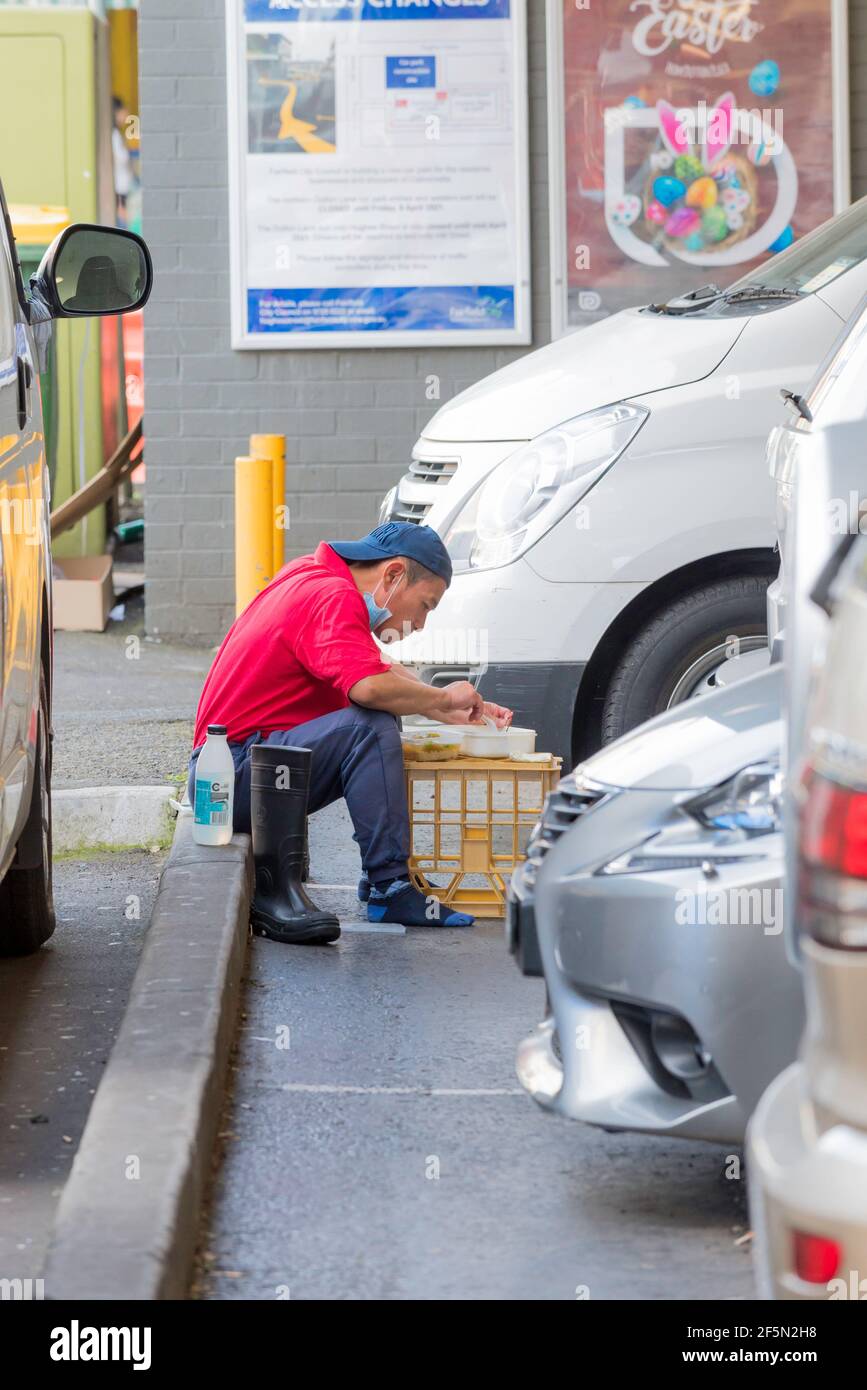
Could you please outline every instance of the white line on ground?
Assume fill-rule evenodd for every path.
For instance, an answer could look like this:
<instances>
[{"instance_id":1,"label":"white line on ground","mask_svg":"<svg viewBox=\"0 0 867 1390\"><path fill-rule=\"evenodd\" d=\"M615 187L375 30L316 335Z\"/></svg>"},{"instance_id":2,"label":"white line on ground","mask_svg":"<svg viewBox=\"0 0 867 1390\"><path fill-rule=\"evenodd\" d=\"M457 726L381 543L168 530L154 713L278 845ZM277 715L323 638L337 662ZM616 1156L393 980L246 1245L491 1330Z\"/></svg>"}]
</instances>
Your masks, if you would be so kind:
<instances>
[{"instance_id":1,"label":"white line on ground","mask_svg":"<svg viewBox=\"0 0 867 1390\"><path fill-rule=\"evenodd\" d=\"M399 924L383 923L379 924L363 921L353 922L341 922L341 931L359 934L406 934L406 928Z\"/></svg>"},{"instance_id":2,"label":"white line on ground","mask_svg":"<svg viewBox=\"0 0 867 1390\"><path fill-rule=\"evenodd\" d=\"M525 1095L523 1088L451 1088L416 1086L399 1087L388 1087L293 1083L284 1083L279 1089L290 1092L322 1094L395 1095L413 1095L467 1097Z\"/></svg>"}]
</instances>

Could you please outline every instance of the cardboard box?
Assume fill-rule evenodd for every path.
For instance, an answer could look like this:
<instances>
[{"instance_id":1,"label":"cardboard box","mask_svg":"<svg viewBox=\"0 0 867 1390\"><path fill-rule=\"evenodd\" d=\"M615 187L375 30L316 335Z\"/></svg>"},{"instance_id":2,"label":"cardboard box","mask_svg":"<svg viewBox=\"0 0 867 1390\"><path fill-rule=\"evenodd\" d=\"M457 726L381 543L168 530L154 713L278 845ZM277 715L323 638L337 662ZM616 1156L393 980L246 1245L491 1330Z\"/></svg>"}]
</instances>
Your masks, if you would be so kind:
<instances>
[{"instance_id":1,"label":"cardboard box","mask_svg":"<svg viewBox=\"0 0 867 1390\"><path fill-rule=\"evenodd\" d=\"M109 554L100 556L72 557L54 561L53 599L53 623L55 629L71 631L101 631L105 629L109 612L115 603L112 576L112 558Z\"/></svg>"}]
</instances>

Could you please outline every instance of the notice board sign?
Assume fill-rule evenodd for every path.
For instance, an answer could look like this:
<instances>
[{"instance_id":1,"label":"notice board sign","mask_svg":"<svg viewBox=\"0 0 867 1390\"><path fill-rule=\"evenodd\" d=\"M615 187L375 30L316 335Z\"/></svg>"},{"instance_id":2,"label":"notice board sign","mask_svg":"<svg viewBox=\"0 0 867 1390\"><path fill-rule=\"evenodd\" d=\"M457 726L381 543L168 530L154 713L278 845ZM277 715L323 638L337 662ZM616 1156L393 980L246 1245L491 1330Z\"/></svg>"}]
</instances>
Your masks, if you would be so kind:
<instances>
[{"instance_id":1,"label":"notice board sign","mask_svg":"<svg viewBox=\"0 0 867 1390\"><path fill-rule=\"evenodd\" d=\"M848 72L845 0L604 0L548 0L548 21L553 335L557 335L632 305L665 300L711 281L723 288L849 203Z\"/></svg>"},{"instance_id":2,"label":"notice board sign","mask_svg":"<svg viewBox=\"0 0 867 1390\"><path fill-rule=\"evenodd\" d=\"M531 341L525 0L227 0L232 343L235 348L519 344Z\"/></svg>"}]
</instances>

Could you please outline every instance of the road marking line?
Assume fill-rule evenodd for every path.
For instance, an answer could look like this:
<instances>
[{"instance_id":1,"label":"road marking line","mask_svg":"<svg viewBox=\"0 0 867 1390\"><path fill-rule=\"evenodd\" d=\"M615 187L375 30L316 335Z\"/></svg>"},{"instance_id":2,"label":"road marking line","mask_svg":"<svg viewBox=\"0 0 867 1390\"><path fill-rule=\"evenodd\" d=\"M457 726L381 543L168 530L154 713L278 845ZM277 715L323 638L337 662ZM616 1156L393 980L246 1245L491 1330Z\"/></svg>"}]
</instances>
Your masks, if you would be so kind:
<instances>
[{"instance_id":1,"label":"road marking line","mask_svg":"<svg viewBox=\"0 0 867 1390\"><path fill-rule=\"evenodd\" d=\"M414 1086L406 1087L334 1085L323 1084L285 1083L280 1086L282 1091L319 1094L397 1095L413 1095L469 1097L519 1095L526 1095L524 1088L453 1088Z\"/></svg>"},{"instance_id":2,"label":"road marking line","mask_svg":"<svg viewBox=\"0 0 867 1390\"><path fill-rule=\"evenodd\" d=\"M341 931L359 934L406 934L406 928L399 924L383 923L379 924L363 921L341 922Z\"/></svg>"}]
</instances>

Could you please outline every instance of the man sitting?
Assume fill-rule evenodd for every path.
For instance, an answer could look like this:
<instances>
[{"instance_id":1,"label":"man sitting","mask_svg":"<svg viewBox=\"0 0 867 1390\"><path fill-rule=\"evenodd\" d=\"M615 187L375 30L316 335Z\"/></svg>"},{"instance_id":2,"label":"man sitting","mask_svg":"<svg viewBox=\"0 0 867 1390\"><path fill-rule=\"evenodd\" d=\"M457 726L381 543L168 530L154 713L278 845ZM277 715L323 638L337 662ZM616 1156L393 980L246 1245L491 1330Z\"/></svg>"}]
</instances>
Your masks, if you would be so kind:
<instances>
[{"instance_id":1,"label":"man sitting","mask_svg":"<svg viewBox=\"0 0 867 1390\"><path fill-rule=\"evenodd\" d=\"M306 796L259 798L257 831L270 836L278 860L281 845L298 845L305 815L345 797L362 857L364 876L359 890L370 920L416 926L467 926L475 919L432 903L408 879L409 823L398 715L420 714L447 724L479 723L488 714L501 728L511 723L512 711L484 701L468 680L433 688L400 664L386 662L373 634L387 642L421 629L452 581L451 561L442 540L431 528L390 521L356 542L321 542L314 553L292 561L253 599L229 630L206 678L198 707L189 774L190 800L194 800L195 765L209 724L225 725L235 768L233 829L251 833L251 770L254 796L268 785L285 749L283 773L306 782ZM340 934L336 918L315 908L297 882L295 850L289 874L269 871L267 889L258 883L251 919L259 931L283 941L326 941ZM310 749L309 769L288 750ZM284 883L282 901L274 877Z\"/></svg>"}]
</instances>

